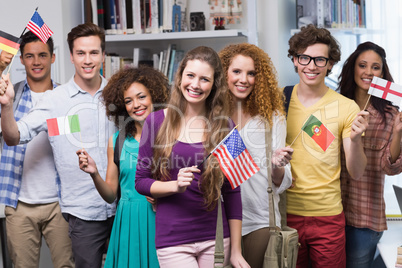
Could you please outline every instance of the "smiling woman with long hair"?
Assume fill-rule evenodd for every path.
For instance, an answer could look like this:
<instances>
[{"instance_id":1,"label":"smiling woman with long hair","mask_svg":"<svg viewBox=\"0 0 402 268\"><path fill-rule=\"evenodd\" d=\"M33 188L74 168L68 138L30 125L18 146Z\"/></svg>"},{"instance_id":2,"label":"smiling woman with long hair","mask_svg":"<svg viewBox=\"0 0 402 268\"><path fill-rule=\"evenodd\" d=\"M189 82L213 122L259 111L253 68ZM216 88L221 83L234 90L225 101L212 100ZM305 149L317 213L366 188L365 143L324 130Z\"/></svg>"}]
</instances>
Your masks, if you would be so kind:
<instances>
[{"instance_id":1,"label":"smiling woman with long hair","mask_svg":"<svg viewBox=\"0 0 402 268\"><path fill-rule=\"evenodd\" d=\"M228 133L233 126L228 113L228 106L225 100L227 89L225 78L219 57L215 51L207 47L197 47L187 53L180 65L176 74L168 107L150 115L144 125L136 177L136 188L139 193L156 198L156 245L159 262L162 268L167 267L213 267L217 216L217 200L222 195L224 203L222 207L225 251L225 265L231 263L236 267L249 267L241 255L241 201L239 188L232 190L230 184L224 177L214 156L210 157L198 168L208 154Z\"/></svg>"}]
</instances>

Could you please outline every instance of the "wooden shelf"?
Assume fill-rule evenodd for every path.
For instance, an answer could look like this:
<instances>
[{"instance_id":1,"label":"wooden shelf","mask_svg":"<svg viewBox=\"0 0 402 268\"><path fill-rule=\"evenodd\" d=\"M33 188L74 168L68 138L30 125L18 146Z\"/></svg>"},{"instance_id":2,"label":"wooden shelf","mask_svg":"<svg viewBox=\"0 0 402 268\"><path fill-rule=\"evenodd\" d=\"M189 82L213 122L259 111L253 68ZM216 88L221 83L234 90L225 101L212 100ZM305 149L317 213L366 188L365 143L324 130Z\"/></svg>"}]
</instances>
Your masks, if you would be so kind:
<instances>
[{"instance_id":1,"label":"wooden shelf","mask_svg":"<svg viewBox=\"0 0 402 268\"><path fill-rule=\"evenodd\" d=\"M141 41L164 40L190 39L210 38L214 38L235 37L242 36L246 37L246 30L218 30L216 31L200 31L178 32L165 33L151 34L138 34L116 35L106 35L106 42L115 42L136 41Z\"/></svg>"}]
</instances>

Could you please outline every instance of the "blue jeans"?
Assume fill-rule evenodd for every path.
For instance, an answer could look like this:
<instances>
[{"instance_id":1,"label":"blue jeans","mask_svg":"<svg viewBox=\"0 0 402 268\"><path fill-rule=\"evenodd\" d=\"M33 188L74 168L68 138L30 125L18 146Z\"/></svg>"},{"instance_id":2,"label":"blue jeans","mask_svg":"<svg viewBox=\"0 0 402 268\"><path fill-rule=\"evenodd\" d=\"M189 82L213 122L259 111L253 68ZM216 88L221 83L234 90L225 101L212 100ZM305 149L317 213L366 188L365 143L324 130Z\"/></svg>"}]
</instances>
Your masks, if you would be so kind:
<instances>
[{"instance_id":1,"label":"blue jeans","mask_svg":"<svg viewBox=\"0 0 402 268\"><path fill-rule=\"evenodd\" d=\"M346 225L346 250L347 268L370 268L374 260L374 256L376 251L377 244L382 236L384 232L377 232L367 228L357 228Z\"/></svg>"}]
</instances>

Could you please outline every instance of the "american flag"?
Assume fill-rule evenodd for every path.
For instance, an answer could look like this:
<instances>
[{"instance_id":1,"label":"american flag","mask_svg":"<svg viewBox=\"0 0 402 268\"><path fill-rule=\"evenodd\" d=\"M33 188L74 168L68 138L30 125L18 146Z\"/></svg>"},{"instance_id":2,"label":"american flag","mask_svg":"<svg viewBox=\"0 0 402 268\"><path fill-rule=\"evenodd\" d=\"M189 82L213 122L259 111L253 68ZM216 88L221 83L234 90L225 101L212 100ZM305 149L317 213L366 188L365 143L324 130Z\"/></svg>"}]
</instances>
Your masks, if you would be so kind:
<instances>
[{"instance_id":1,"label":"american flag","mask_svg":"<svg viewBox=\"0 0 402 268\"><path fill-rule=\"evenodd\" d=\"M217 147L212 154L217 157L220 164L221 169L229 181L233 189L237 187L244 182L249 178L260 170L252 158L247 149L241 137L236 128L234 128L227 136Z\"/></svg>"},{"instance_id":2,"label":"american flag","mask_svg":"<svg viewBox=\"0 0 402 268\"><path fill-rule=\"evenodd\" d=\"M28 21L27 28L42 40L42 42L46 43L49 38L53 33L45 23L37 11L36 10L29 22Z\"/></svg>"}]
</instances>

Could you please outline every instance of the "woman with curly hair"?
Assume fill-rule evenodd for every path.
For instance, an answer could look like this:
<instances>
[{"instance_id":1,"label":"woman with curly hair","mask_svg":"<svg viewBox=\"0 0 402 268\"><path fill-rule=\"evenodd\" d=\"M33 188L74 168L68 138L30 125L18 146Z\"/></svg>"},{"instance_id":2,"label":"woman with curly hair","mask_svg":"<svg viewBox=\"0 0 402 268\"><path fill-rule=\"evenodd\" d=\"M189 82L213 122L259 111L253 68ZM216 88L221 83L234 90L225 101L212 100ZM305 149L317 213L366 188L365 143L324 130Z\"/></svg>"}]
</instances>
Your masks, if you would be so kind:
<instances>
[{"instance_id":1,"label":"woman with curly hair","mask_svg":"<svg viewBox=\"0 0 402 268\"><path fill-rule=\"evenodd\" d=\"M158 259L161 267L187 267L191 268L206 267L213 267L217 216L217 198L223 197L222 213L225 259L225 265L231 263L236 267L249 267L241 254L241 205L240 188L232 190L230 184L224 177L214 156L208 157L202 166L204 159L229 132L234 126L229 117L226 99L227 86L219 56L212 48L201 46L189 51L182 60L176 73L168 108L150 114L144 125L137 169L135 187L139 193L157 198L156 215L156 244Z\"/></svg>"},{"instance_id":2,"label":"woman with curly hair","mask_svg":"<svg viewBox=\"0 0 402 268\"><path fill-rule=\"evenodd\" d=\"M355 101L362 109L366 108L369 113L367 130L362 138L364 150L367 158L367 165L362 177L357 180L353 179L347 171L344 152L342 156L341 183L342 202L346 220L346 267L370 267L373 262L377 244L387 227L385 211L384 190L385 175L396 175L402 171L401 148L402 126L402 117L397 107L393 106L390 101L367 94L374 76L390 81L394 81L387 65L385 49L371 42L366 42L359 45L344 63L340 76L339 89L341 94Z\"/></svg>"},{"instance_id":3,"label":"woman with curly hair","mask_svg":"<svg viewBox=\"0 0 402 268\"><path fill-rule=\"evenodd\" d=\"M229 90L228 95L231 104L230 109L231 117L236 124L247 148L261 170L241 185L243 212L242 236L244 257L251 267L262 267L265 252L269 239L269 204L267 190L268 186L266 160L265 138L266 132L265 126L268 125L271 129L273 154L272 159L272 179L274 187L275 216L277 226L281 227L281 219L278 207L279 195L289 187L292 181L289 162L294 151L289 147L285 147L286 133L286 122L283 107L283 98L278 86L274 67L269 57L263 50L252 44L243 43L227 46L219 53L227 79Z\"/></svg>"},{"instance_id":4,"label":"woman with curly hair","mask_svg":"<svg viewBox=\"0 0 402 268\"><path fill-rule=\"evenodd\" d=\"M105 181L99 174L96 164L89 154L83 150L77 151L80 168L85 172L90 174L99 193L106 202L113 203L116 199L119 186L121 190L121 197L118 204L104 267L159 267L155 247L155 215L151 204L155 201L136 192L134 188L134 180L140 139L144 121L151 112L162 108L168 97L169 87L167 79L162 73L150 67L142 66L141 67L122 70L113 75L102 93L103 102L106 108L106 114L115 124L119 131L110 137L107 151L108 163ZM117 165L114 158L114 146L120 146L117 139L125 139L121 151L120 160Z\"/></svg>"}]
</instances>

